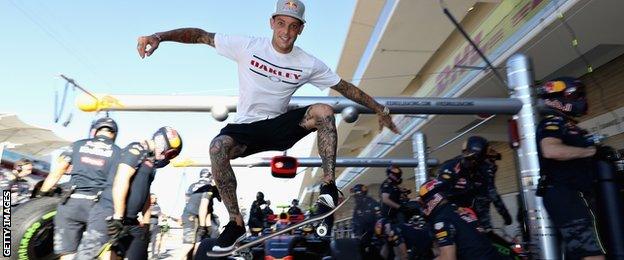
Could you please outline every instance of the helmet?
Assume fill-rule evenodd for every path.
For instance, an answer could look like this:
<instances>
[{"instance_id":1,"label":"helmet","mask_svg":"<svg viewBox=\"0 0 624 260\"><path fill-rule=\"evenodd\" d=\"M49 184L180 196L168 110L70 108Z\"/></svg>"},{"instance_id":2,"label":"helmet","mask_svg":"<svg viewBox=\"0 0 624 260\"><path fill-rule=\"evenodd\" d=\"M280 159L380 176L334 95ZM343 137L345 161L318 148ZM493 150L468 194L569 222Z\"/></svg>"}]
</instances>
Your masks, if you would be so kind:
<instances>
[{"instance_id":1,"label":"helmet","mask_svg":"<svg viewBox=\"0 0 624 260\"><path fill-rule=\"evenodd\" d=\"M166 166L170 161L172 159L179 155L182 149L182 140L180 136L176 130L170 127L166 126L158 129L153 135L152 139L155 144L156 167L159 168Z\"/></svg>"},{"instance_id":2,"label":"helmet","mask_svg":"<svg viewBox=\"0 0 624 260\"><path fill-rule=\"evenodd\" d=\"M537 87L537 95L544 100L545 105L561 112L569 116L576 117L587 114L588 106L585 91L585 86L579 79L571 77L561 77L544 83Z\"/></svg>"},{"instance_id":3,"label":"helmet","mask_svg":"<svg viewBox=\"0 0 624 260\"><path fill-rule=\"evenodd\" d=\"M387 175L389 179L390 179L394 182L400 184L402 181L402 171L399 167L394 165L391 165L387 167L386 172Z\"/></svg>"},{"instance_id":4,"label":"helmet","mask_svg":"<svg viewBox=\"0 0 624 260\"><path fill-rule=\"evenodd\" d=\"M264 195L263 193L259 191L256 196L256 200L260 201L264 201Z\"/></svg>"},{"instance_id":5,"label":"helmet","mask_svg":"<svg viewBox=\"0 0 624 260\"><path fill-rule=\"evenodd\" d=\"M291 202L292 205L297 206L298 206L299 203L298 199L293 199Z\"/></svg>"},{"instance_id":6,"label":"helmet","mask_svg":"<svg viewBox=\"0 0 624 260\"><path fill-rule=\"evenodd\" d=\"M474 159L479 160L484 158L488 151L489 144L488 140L480 136L471 136L464 142L462 151L463 153L463 157L469 159Z\"/></svg>"},{"instance_id":7,"label":"helmet","mask_svg":"<svg viewBox=\"0 0 624 260\"><path fill-rule=\"evenodd\" d=\"M358 195L367 195L367 191L368 189L366 185L362 184L357 184L351 188L350 191L352 193Z\"/></svg>"},{"instance_id":8,"label":"helmet","mask_svg":"<svg viewBox=\"0 0 624 260\"><path fill-rule=\"evenodd\" d=\"M212 175L212 174L209 169L205 168L201 170L199 174L200 174L200 179L207 179L213 176Z\"/></svg>"},{"instance_id":9,"label":"helmet","mask_svg":"<svg viewBox=\"0 0 624 260\"><path fill-rule=\"evenodd\" d=\"M113 133L118 133L118 126L117 124L112 118L108 117L102 117L92 122L90 129L90 132L89 137L91 138L95 137L96 132L100 129L103 128L107 128Z\"/></svg>"},{"instance_id":10,"label":"helmet","mask_svg":"<svg viewBox=\"0 0 624 260\"><path fill-rule=\"evenodd\" d=\"M445 187L445 183L441 181L436 179L431 180L426 182L420 187L419 192L419 197L418 201L422 207L422 211L428 216L434 208L444 199L443 191Z\"/></svg>"}]
</instances>

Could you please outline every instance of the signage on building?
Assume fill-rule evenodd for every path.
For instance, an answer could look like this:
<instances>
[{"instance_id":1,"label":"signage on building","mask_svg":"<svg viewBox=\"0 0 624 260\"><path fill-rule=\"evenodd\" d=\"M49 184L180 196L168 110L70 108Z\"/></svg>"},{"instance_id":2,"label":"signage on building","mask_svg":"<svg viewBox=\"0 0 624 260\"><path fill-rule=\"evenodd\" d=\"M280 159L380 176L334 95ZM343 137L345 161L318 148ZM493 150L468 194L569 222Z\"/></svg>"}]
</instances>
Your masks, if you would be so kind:
<instances>
[{"instance_id":1,"label":"signage on building","mask_svg":"<svg viewBox=\"0 0 624 260\"><path fill-rule=\"evenodd\" d=\"M525 24L547 5L549 1L537 0L522 0L512 2L502 3L502 10L509 8L508 12L500 12L489 17L471 36L474 41L485 54L489 55L498 47L507 40ZM428 79L424 86L434 86L429 88L427 96L439 96L448 91L450 86L452 86L461 80L469 71L465 69L457 69L456 65L471 66L477 66L482 62L481 58L469 43L464 43L453 55L449 57L439 71L442 71L436 77ZM508 7L505 5L513 5Z\"/></svg>"},{"instance_id":2,"label":"signage on building","mask_svg":"<svg viewBox=\"0 0 624 260\"><path fill-rule=\"evenodd\" d=\"M617 109L603 114L577 124L591 133L606 135L608 137L616 135L624 132L624 106Z\"/></svg>"}]
</instances>

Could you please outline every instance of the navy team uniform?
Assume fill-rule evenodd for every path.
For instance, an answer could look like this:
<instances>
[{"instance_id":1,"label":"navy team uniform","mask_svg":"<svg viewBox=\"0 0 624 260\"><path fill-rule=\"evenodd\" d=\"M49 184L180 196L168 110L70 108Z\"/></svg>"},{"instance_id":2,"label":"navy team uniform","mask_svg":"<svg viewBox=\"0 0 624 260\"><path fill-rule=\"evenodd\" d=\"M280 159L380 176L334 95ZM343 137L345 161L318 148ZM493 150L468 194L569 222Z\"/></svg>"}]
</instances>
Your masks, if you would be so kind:
<instances>
[{"instance_id":1,"label":"navy team uniform","mask_svg":"<svg viewBox=\"0 0 624 260\"><path fill-rule=\"evenodd\" d=\"M213 213L213 198L216 198L221 201L217 188L207 182L200 181L191 185L187 191L188 200L182 215L183 225L183 243L188 244L193 244L201 241L202 237L197 234L197 230L199 225L199 209L202 199L209 199L208 212L211 216L211 220L213 223L211 226L211 232L216 232L216 221L218 221Z\"/></svg>"},{"instance_id":2,"label":"navy team uniform","mask_svg":"<svg viewBox=\"0 0 624 260\"><path fill-rule=\"evenodd\" d=\"M54 219L55 232L54 233L54 252L62 255L76 252L85 230L87 226L89 214L106 184L107 178L111 169L116 169L115 161L120 151L119 147L115 145L113 139L102 136L98 136L93 138L80 140L73 143L68 151L62 153L60 158L71 165L71 169L70 173L71 177L70 182L73 192L67 200L60 203L57 208L57 213Z\"/></svg>"},{"instance_id":3,"label":"navy team uniform","mask_svg":"<svg viewBox=\"0 0 624 260\"><path fill-rule=\"evenodd\" d=\"M114 250L124 254L129 259L147 259L147 251L149 240L146 230L139 226L138 213L142 211L150 195L150 186L154 178L155 173L154 162L148 159L149 150L140 143L135 142L130 144L122 151L119 159L116 165L125 164L134 167L136 171L131 181L126 200L126 212L123 220L125 235L120 238ZM107 219L112 218L114 212L113 207L112 187L116 172L117 167L112 171L108 178L107 186L102 195L102 199L97 203L89 215L88 228L85 237L80 245L76 259L93 259L104 244L111 239L108 234Z\"/></svg>"},{"instance_id":4,"label":"navy team uniform","mask_svg":"<svg viewBox=\"0 0 624 260\"><path fill-rule=\"evenodd\" d=\"M355 206L353 211L352 224L352 231L355 237L360 238L360 244L363 250L366 251L366 248L370 246L373 237L375 222L377 218L378 212L380 209L379 202L375 200L371 197L366 195L354 195L355 202Z\"/></svg>"},{"instance_id":5,"label":"navy team uniform","mask_svg":"<svg viewBox=\"0 0 624 260\"><path fill-rule=\"evenodd\" d=\"M428 221L433 227L434 240L439 247L456 245L458 259L504 259L503 256L499 255L489 240L476 229L477 223L476 218L464 210L460 210L453 204L447 203L442 205L438 205L431 213L428 217Z\"/></svg>"},{"instance_id":6,"label":"navy team uniform","mask_svg":"<svg viewBox=\"0 0 624 260\"><path fill-rule=\"evenodd\" d=\"M495 209L503 218L506 225L512 224L512 218L496 188L495 183L495 175L498 168L494 161L486 158L478 167L478 172L474 182L476 191L472 209L474 210L477 215L480 227L486 230L490 230L492 227L490 213L490 204L494 204Z\"/></svg>"},{"instance_id":7,"label":"navy team uniform","mask_svg":"<svg viewBox=\"0 0 624 260\"><path fill-rule=\"evenodd\" d=\"M389 199L397 203L400 203L402 193L400 187L389 179L386 179L381 185L379 195L385 193L389 194ZM402 219L400 219L398 210L387 205L383 203L379 203L381 204L381 216L393 222L402 222Z\"/></svg>"},{"instance_id":8,"label":"navy team uniform","mask_svg":"<svg viewBox=\"0 0 624 260\"><path fill-rule=\"evenodd\" d=\"M155 255L157 250L156 245L157 238L158 234L162 231L159 225L159 218L162 213L162 211L158 203L154 203L151 207L150 212L149 231L150 241L152 244L151 248L152 254L153 255Z\"/></svg>"},{"instance_id":9,"label":"navy team uniform","mask_svg":"<svg viewBox=\"0 0 624 260\"><path fill-rule=\"evenodd\" d=\"M410 221L398 224L389 222L384 219L379 219L375 225L375 234L378 241L391 247L396 247L405 244L405 246L411 255L409 259L433 259L432 245L433 239L431 228L426 222L421 219L417 221Z\"/></svg>"},{"instance_id":10,"label":"navy team uniform","mask_svg":"<svg viewBox=\"0 0 624 260\"><path fill-rule=\"evenodd\" d=\"M290 215L302 215L303 213L303 212L299 207L295 206L291 206L288 210L287 213Z\"/></svg>"},{"instance_id":11,"label":"navy team uniform","mask_svg":"<svg viewBox=\"0 0 624 260\"><path fill-rule=\"evenodd\" d=\"M476 193L475 185L481 186L482 182L476 183L474 182L475 178L475 174L464 168L461 163L462 157L458 156L443 163L440 167L437 174L437 179L446 184L447 184L444 194L449 201L460 207L472 207Z\"/></svg>"},{"instance_id":12,"label":"navy team uniform","mask_svg":"<svg viewBox=\"0 0 624 260\"><path fill-rule=\"evenodd\" d=\"M592 186L594 179L595 164L593 158L584 158L562 161L544 158L542 155L541 146L538 145L540 156L541 176L545 187L543 191L543 202L546 209L553 222L558 229L566 245L567 257L579 257L599 255L604 254L604 250L600 242L591 208L592 196ZM537 142L540 143L542 139L549 137L560 139L565 145L577 147L588 147L592 145L583 137L587 132L579 127L572 121L556 114L547 114L537 127Z\"/></svg>"},{"instance_id":13,"label":"navy team uniform","mask_svg":"<svg viewBox=\"0 0 624 260\"><path fill-rule=\"evenodd\" d=\"M472 171L462 166L462 157L458 156L443 163L438 172L437 179L447 184L447 188L445 194L449 201L460 207L472 208L478 216L479 223L479 227L486 229L492 229L489 209L492 202L497 211L504 219L506 224L511 224L512 219L509 213L495 187L495 174L497 170L497 166L494 162L487 160L480 162L476 169Z\"/></svg>"}]
</instances>

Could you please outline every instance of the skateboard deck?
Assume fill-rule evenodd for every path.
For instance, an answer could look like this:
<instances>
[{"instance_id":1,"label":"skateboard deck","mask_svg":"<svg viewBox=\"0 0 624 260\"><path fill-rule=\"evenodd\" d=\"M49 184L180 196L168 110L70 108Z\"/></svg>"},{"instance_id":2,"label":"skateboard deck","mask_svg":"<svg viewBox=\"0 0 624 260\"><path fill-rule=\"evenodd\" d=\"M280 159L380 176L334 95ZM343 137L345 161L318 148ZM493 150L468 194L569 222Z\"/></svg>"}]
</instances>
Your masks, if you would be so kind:
<instances>
[{"instance_id":1,"label":"skateboard deck","mask_svg":"<svg viewBox=\"0 0 624 260\"><path fill-rule=\"evenodd\" d=\"M344 200L331 210L324 214L316 216L278 231L269 235L263 236L255 240L245 244L241 245L236 245L232 250L226 251L211 251L207 252L207 256L212 257L225 257L234 254L238 251L253 247L266 241L272 238L282 235L305 225L315 222L320 221L336 212L339 209L351 198L348 195Z\"/></svg>"}]
</instances>

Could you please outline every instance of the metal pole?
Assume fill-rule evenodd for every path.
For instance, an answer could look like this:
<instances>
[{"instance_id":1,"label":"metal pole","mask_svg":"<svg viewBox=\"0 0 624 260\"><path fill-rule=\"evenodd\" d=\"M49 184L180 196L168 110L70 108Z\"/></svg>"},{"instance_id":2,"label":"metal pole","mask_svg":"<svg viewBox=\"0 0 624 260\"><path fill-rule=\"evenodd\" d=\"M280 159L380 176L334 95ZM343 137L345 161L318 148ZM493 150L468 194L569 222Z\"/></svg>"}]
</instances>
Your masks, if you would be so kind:
<instances>
[{"instance_id":1,"label":"metal pole","mask_svg":"<svg viewBox=\"0 0 624 260\"><path fill-rule=\"evenodd\" d=\"M235 112L238 100L238 96L197 96L169 95L113 95L97 94L99 100L89 97L79 96L77 100L78 107L85 112L102 111L148 111L171 112L201 112L224 113ZM507 114L512 115L518 112L522 105L519 100L506 98L447 98L429 97L425 98L403 97L377 97L376 101L389 108L391 114L454 114L458 115L465 114ZM374 111L344 97L328 97L294 96L290 101L287 109L295 109L318 103L323 103L332 106L335 112L339 113L346 109L351 108L355 114L374 114Z\"/></svg>"},{"instance_id":2,"label":"metal pole","mask_svg":"<svg viewBox=\"0 0 624 260\"><path fill-rule=\"evenodd\" d=\"M414 155L418 162L418 164L415 170L415 186L417 190L427 179L427 164L426 137L422 132L418 131L419 132L414 133L412 140L412 147Z\"/></svg>"},{"instance_id":3,"label":"metal pole","mask_svg":"<svg viewBox=\"0 0 624 260\"><path fill-rule=\"evenodd\" d=\"M336 160L336 167L387 167L390 165L395 165L399 167L417 167L420 161L413 158L362 158L338 157ZM233 167L246 167L250 168L257 167L271 167L271 158L252 158L248 159L245 158L232 160L230 164ZM211 162L204 159L202 160L185 159L172 162L173 167L211 167ZM318 167L322 166L322 162L321 158L307 157L297 159L299 167ZM439 160L432 158L425 161L428 166L435 166L439 164Z\"/></svg>"},{"instance_id":4,"label":"metal pole","mask_svg":"<svg viewBox=\"0 0 624 260\"><path fill-rule=\"evenodd\" d=\"M559 259L559 245L556 238L556 231L543 205L543 200L535 195L539 176L540 168L535 134L537 121L536 117L535 102L532 92L531 86L533 82L533 77L529 58L522 54L514 54L507 62L507 72L509 88L514 90L512 98L520 99L523 104L522 108L519 113L513 117L518 123L520 142L520 146L517 150L518 164L519 166L521 191L525 207L527 211L526 218L528 225L531 239L530 250L533 254L534 259Z\"/></svg>"},{"instance_id":5,"label":"metal pole","mask_svg":"<svg viewBox=\"0 0 624 260\"><path fill-rule=\"evenodd\" d=\"M432 153L444 147L458 139L462 137L466 134L477 128L487 122L494 118L497 115L491 115L477 124L471 127L460 133L454 137L440 145L430 150L430 153Z\"/></svg>"}]
</instances>

